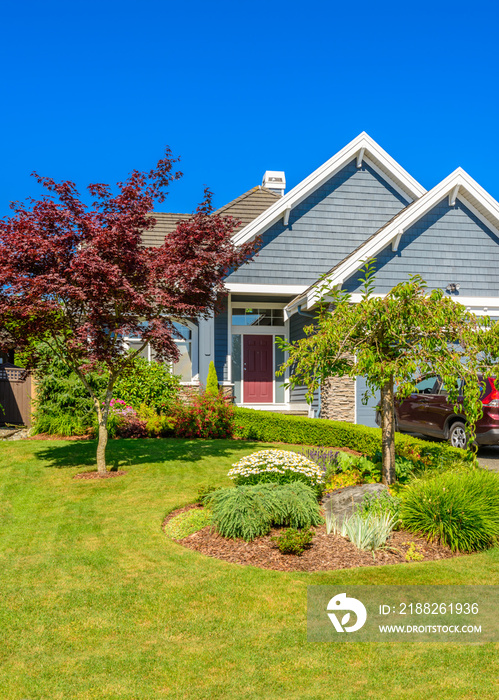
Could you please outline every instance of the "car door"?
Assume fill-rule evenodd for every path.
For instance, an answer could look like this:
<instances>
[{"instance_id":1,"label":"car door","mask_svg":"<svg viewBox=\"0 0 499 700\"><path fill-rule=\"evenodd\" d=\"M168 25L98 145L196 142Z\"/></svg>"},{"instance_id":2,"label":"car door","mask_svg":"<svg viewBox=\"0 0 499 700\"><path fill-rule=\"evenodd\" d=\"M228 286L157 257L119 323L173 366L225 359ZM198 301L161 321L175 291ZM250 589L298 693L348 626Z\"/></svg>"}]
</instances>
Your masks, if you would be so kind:
<instances>
[{"instance_id":1,"label":"car door","mask_svg":"<svg viewBox=\"0 0 499 700\"><path fill-rule=\"evenodd\" d=\"M420 432L426 434L432 434L437 430L434 426L435 420L434 412L435 402L438 398L438 392L440 385L440 378L436 375L426 375L417 382L415 390L411 395L398 404L396 411L398 425L400 429L412 432Z\"/></svg>"},{"instance_id":2,"label":"car door","mask_svg":"<svg viewBox=\"0 0 499 700\"><path fill-rule=\"evenodd\" d=\"M435 434L444 438L446 419L451 415L456 415L454 411L454 404L448 400L448 389L442 381L439 388L438 395L433 403L433 417ZM458 400L458 404L462 404L462 397L461 380L458 380L458 384L460 392Z\"/></svg>"}]
</instances>

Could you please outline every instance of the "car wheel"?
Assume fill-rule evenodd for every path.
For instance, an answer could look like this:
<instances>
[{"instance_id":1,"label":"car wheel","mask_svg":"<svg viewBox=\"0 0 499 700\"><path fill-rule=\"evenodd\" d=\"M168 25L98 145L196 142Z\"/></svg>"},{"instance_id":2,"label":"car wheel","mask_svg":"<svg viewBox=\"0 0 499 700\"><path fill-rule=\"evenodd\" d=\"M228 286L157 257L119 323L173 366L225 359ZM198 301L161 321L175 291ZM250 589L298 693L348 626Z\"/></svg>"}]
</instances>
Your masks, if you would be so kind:
<instances>
[{"instance_id":1,"label":"car wheel","mask_svg":"<svg viewBox=\"0 0 499 700\"><path fill-rule=\"evenodd\" d=\"M465 425L460 422L455 422L451 427L449 431L448 440L451 445L456 448L465 449L467 445L468 439L466 434Z\"/></svg>"}]
</instances>

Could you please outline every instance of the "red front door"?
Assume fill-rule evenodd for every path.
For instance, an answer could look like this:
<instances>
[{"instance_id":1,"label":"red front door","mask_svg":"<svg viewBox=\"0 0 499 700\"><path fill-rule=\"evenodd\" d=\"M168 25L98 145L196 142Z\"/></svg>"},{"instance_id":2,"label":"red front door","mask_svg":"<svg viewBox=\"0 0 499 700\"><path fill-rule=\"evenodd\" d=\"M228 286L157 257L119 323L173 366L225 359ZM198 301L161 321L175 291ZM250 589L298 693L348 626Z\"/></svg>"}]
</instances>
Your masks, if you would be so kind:
<instances>
[{"instance_id":1,"label":"red front door","mask_svg":"<svg viewBox=\"0 0 499 700\"><path fill-rule=\"evenodd\" d=\"M244 383L243 400L244 403L273 403L273 339L272 335L243 335L243 379Z\"/></svg>"}]
</instances>

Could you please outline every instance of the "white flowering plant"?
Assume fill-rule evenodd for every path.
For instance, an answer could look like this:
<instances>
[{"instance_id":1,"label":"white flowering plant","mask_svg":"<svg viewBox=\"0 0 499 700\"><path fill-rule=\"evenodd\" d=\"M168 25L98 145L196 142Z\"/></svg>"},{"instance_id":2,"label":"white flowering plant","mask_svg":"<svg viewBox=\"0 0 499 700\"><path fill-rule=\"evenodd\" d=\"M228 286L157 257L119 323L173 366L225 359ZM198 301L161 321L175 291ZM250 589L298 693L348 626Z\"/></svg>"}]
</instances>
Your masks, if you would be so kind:
<instances>
[{"instance_id":1,"label":"white flowering plant","mask_svg":"<svg viewBox=\"0 0 499 700\"><path fill-rule=\"evenodd\" d=\"M281 450L262 450L243 458L234 464L228 473L228 477L234 481L236 485L256 484L266 482L274 482L282 484L298 481L302 481L312 487L319 493L323 490L324 482L324 472L319 465L302 455L294 452Z\"/></svg>"}]
</instances>

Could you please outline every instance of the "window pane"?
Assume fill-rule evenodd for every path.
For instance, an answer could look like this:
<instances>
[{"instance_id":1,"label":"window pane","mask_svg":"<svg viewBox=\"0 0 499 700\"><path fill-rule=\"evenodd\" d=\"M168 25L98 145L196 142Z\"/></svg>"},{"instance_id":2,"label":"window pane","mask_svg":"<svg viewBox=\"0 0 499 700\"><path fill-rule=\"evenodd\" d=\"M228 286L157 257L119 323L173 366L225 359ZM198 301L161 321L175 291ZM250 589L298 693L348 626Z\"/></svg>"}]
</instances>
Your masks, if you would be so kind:
<instances>
[{"instance_id":1,"label":"window pane","mask_svg":"<svg viewBox=\"0 0 499 700\"><path fill-rule=\"evenodd\" d=\"M135 351L139 349L142 345L142 341L140 340L130 340L130 339L126 341L131 351ZM148 347L146 344L146 346L139 354L139 356L148 359Z\"/></svg>"},{"instance_id":2,"label":"window pane","mask_svg":"<svg viewBox=\"0 0 499 700\"><path fill-rule=\"evenodd\" d=\"M430 376L422 379L416 385L416 393L423 394L431 394L436 393L437 386L438 380L436 376Z\"/></svg>"},{"instance_id":3,"label":"window pane","mask_svg":"<svg viewBox=\"0 0 499 700\"><path fill-rule=\"evenodd\" d=\"M191 343L186 341L176 341L176 342L180 355L179 361L173 364L172 373L181 376L181 381L188 382L192 381L192 371L191 348Z\"/></svg>"},{"instance_id":4,"label":"window pane","mask_svg":"<svg viewBox=\"0 0 499 700\"><path fill-rule=\"evenodd\" d=\"M191 330L186 326L177 322L173 322L173 326L182 337L186 340L190 340L191 338Z\"/></svg>"},{"instance_id":5,"label":"window pane","mask_svg":"<svg viewBox=\"0 0 499 700\"><path fill-rule=\"evenodd\" d=\"M249 307L245 309L241 308L234 308L232 311L232 324L239 326L261 326L284 325L283 309L270 309Z\"/></svg>"}]
</instances>

